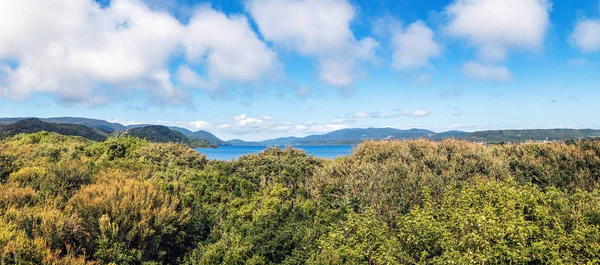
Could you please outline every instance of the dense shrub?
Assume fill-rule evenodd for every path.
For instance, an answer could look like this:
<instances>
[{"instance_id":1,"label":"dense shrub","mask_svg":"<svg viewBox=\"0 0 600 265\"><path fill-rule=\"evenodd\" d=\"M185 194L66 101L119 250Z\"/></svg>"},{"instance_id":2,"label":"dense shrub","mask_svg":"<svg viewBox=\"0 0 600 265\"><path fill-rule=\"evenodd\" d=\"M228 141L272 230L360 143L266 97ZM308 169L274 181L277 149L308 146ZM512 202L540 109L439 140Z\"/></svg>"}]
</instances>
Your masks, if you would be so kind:
<instances>
[{"instance_id":1,"label":"dense shrub","mask_svg":"<svg viewBox=\"0 0 600 265\"><path fill-rule=\"evenodd\" d=\"M0 182L1 182L7 179L10 174L15 170L16 166L14 165L15 157L12 155L0 154Z\"/></svg>"},{"instance_id":2,"label":"dense shrub","mask_svg":"<svg viewBox=\"0 0 600 265\"><path fill-rule=\"evenodd\" d=\"M352 155L331 160L318 159L292 148L270 148L258 154L245 156L235 161L208 161L204 156L182 144L156 144L130 137L111 138L104 142L92 142L79 137L68 137L52 133L41 132L33 134L22 134L0 141L0 264L291 264L567 264L595 264L600 262L600 141L575 141L567 143L533 143L488 146L453 140L437 142L423 140L407 141L366 142L356 147Z\"/></svg>"},{"instance_id":3,"label":"dense shrub","mask_svg":"<svg viewBox=\"0 0 600 265\"><path fill-rule=\"evenodd\" d=\"M83 226L90 235L91 240L87 248L97 258L106 262L121 262L130 261L134 264L145 261L168 261L172 262L182 255L186 233L182 228L190 221L189 209L182 208L179 200L165 193L149 183L131 179L122 179L115 175L113 179L103 179L98 183L86 187L77 193L69 200L67 210L81 217Z\"/></svg>"}]
</instances>

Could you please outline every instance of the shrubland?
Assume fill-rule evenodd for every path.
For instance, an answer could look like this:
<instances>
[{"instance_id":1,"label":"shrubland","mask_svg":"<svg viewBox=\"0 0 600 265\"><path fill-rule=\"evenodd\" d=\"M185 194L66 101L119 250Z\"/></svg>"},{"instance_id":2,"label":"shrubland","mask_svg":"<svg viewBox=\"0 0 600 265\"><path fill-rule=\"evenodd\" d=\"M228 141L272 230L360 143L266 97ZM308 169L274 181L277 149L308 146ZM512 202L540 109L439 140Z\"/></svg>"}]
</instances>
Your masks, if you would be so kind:
<instances>
[{"instance_id":1,"label":"shrubland","mask_svg":"<svg viewBox=\"0 0 600 265\"><path fill-rule=\"evenodd\" d=\"M362 264L595 264L600 262L600 142L589 141L495 145L490 146L454 140L438 142L422 140L405 141L365 142L355 148L352 155L331 160L318 159L292 148L273 148L232 161L212 161L183 144L158 144L130 137L111 138L101 143L82 138L41 132L33 134L20 134L0 141L0 264Z\"/></svg>"}]
</instances>

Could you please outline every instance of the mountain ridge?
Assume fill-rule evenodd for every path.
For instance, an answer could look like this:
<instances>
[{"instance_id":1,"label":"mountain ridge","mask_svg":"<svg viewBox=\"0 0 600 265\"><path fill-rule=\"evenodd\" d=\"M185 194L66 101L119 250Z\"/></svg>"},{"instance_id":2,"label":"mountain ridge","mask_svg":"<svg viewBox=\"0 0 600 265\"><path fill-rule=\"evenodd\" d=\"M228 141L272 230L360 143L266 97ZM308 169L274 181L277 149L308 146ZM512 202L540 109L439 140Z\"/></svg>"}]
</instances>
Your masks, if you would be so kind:
<instances>
[{"instance_id":1,"label":"mountain ridge","mask_svg":"<svg viewBox=\"0 0 600 265\"><path fill-rule=\"evenodd\" d=\"M66 124L46 122L36 118L27 118L25 119L21 119L13 123L0 125L0 138L10 137L22 133L34 133L43 131L59 133L59 134L73 136L78 136L96 141L103 141L108 138L109 134L101 130L83 125L75 124Z\"/></svg>"},{"instance_id":2,"label":"mountain ridge","mask_svg":"<svg viewBox=\"0 0 600 265\"><path fill-rule=\"evenodd\" d=\"M357 144L367 140L396 140L429 139L437 141L451 138L465 140L473 142L492 143L536 141L559 141L600 138L600 130L588 129L539 129L517 130L489 130L469 132L455 130L437 133L430 130L414 128L405 130L390 128L351 128L338 130L327 133L302 137L282 137L260 141L247 141L236 139L225 141L211 133L203 130L193 131L185 128L174 126L163 126L186 137L191 141L205 141L212 146L270 146L277 145L281 146L320 145L346 145ZM124 125L103 120L74 117L54 117L52 118L32 118L45 122L56 124L68 124L79 125L94 129L106 136L117 133L122 133L132 129L158 125L146 124ZM0 126L6 126L29 118L17 117L15 118L0 118ZM174 140L182 137L173 135ZM94 139L100 139L96 135Z\"/></svg>"},{"instance_id":3,"label":"mountain ridge","mask_svg":"<svg viewBox=\"0 0 600 265\"><path fill-rule=\"evenodd\" d=\"M193 139L187 136L180 132L173 130L166 126L156 125L147 126L132 128L122 132L121 135L128 136L133 136L138 138L145 139L151 142L160 143L166 143L170 142L179 143L184 143L192 148L196 148L217 147L204 140L197 139Z\"/></svg>"}]
</instances>

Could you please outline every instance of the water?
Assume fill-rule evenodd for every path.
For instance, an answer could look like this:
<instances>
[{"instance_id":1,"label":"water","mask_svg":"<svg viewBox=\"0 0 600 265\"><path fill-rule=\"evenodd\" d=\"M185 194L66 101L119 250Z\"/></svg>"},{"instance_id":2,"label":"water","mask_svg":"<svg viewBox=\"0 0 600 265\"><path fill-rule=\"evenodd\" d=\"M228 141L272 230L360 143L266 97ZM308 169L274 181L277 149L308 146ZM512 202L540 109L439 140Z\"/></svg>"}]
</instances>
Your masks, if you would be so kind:
<instances>
[{"instance_id":1,"label":"water","mask_svg":"<svg viewBox=\"0 0 600 265\"><path fill-rule=\"evenodd\" d=\"M196 148L198 152L206 155L208 159L220 160L227 161L237 159L241 156L258 153L266 149L266 147L256 146L221 146L217 148ZM294 148L304 150L309 155L314 155L314 157L331 159L337 157L350 155L352 150L352 146L294 146Z\"/></svg>"}]
</instances>

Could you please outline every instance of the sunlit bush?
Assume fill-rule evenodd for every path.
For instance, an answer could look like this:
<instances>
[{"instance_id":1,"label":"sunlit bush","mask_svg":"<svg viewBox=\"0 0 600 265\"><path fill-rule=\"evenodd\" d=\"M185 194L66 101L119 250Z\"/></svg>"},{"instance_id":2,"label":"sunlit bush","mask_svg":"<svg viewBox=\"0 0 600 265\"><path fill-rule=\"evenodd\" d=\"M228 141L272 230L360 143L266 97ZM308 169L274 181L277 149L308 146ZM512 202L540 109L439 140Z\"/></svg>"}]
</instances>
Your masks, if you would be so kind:
<instances>
[{"instance_id":1,"label":"sunlit bush","mask_svg":"<svg viewBox=\"0 0 600 265\"><path fill-rule=\"evenodd\" d=\"M182 208L179 200L158 189L150 183L132 179L123 179L116 176L112 179L105 179L100 182L84 188L74 195L68 202L67 211L76 214L83 219L83 226L89 233L92 241L87 248L97 258L106 262L111 262L131 260L135 264L144 261L171 261L183 255L185 248L186 233L183 229L190 219L189 209Z\"/></svg>"}]
</instances>

